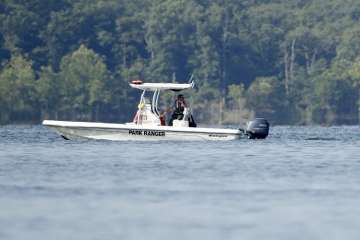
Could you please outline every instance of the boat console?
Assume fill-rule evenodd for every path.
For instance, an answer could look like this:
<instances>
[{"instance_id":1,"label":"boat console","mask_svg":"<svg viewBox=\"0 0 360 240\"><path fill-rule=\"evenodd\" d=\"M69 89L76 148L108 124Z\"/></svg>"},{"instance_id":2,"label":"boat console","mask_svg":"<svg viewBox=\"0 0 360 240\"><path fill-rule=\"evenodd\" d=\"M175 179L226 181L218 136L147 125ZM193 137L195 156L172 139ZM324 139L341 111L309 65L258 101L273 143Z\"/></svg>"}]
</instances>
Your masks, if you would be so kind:
<instances>
[{"instance_id":1,"label":"boat console","mask_svg":"<svg viewBox=\"0 0 360 240\"><path fill-rule=\"evenodd\" d=\"M195 85L193 83L187 84L161 83L143 83L139 80L135 80L130 83L131 87L142 90L142 92L138 106L138 109L134 118L133 123L137 125L154 126L166 126L166 122L164 116L159 112L158 107L158 103L161 90L165 90L180 91L186 89L191 88ZM191 110L188 108L184 108L184 115L182 119L176 119L172 121L173 127L190 127L189 120L188 120L191 116ZM152 92L152 102L145 96L147 92Z\"/></svg>"}]
</instances>

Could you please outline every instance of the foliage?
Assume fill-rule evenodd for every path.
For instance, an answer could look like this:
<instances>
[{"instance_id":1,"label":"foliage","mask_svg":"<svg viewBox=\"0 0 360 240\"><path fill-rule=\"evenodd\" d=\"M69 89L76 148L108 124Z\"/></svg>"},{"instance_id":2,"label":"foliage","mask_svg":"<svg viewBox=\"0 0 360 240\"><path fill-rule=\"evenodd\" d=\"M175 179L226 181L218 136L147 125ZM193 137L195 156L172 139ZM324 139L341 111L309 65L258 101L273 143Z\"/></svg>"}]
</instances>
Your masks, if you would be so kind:
<instances>
[{"instance_id":1,"label":"foliage","mask_svg":"<svg viewBox=\"0 0 360 240\"><path fill-rule=\"evenodd\" d=\"M25 120L29 120L36 115L37 111L33 108L37 103L37 93L35 87L35 74L32 68L32 63L21 56L13 56L8 64L7 63L3 69L0 74L0 105L2 110L1 115L1 120L5 121L11 119L20 121Z\"/></svg>"},{"instance_id":2,"label":"foliage","mask_svg":"<svg viewBox=\"0 0 360 240\"><path fill-rule=\"evenodd\" d=\"M131 79L142 79L146 81L172 81L185 82L193 73L198 88L188 97L198 121L206 123L239 123L254 116L265 117L278 124L356 124L360 122L360 28L358 24L360 17L360 3L356 0L341 1L337 0L274 0L270 1L206 0L52 0L45 1L35 0L21 1L15 0L5 0L0 3L0 123L39 121L45 118L76 120L121 121L131 118L139 93L126 86ZM172 104L173 97L164 94L167 105Z\"/></svg>"}]
</instances>

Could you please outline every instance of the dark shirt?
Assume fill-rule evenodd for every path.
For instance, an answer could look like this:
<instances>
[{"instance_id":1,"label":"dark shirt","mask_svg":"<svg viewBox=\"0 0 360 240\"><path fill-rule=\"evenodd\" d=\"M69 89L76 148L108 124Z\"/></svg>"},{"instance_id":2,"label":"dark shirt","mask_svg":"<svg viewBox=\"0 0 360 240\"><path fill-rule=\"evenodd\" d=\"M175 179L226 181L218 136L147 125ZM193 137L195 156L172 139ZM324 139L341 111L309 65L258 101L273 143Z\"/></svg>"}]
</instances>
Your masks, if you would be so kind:
<instances>
[{"instance_id":1,"label":"dark shirt","mask_svg":"<svg viewBox=\"0 0 360 240\"><path fill-rule=\"evenodd\" d=\"M176 100L175 103L175 112L182 113L183 113L186 106L186 104L184 100Z\"/></svg>"}]
</instances>

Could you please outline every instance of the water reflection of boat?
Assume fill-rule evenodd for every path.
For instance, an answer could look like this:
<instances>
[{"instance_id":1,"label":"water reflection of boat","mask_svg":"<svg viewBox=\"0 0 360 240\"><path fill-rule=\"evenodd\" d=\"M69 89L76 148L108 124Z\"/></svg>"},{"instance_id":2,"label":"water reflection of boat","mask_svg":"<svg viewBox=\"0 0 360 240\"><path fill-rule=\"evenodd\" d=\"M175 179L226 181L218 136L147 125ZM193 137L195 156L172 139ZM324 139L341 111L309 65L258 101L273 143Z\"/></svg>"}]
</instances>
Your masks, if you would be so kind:
<instances>
[{"instance_id":1,"label":"water reflection of boat","mask_svg":"<svg viewBox=\"0 0 360 240\"><path fill-rule=\"evenodd\" d=\"M175 119L172 126L167 126L158 109L158 104L160 92L165 91L173 91L177 92L193 88L195 84L192 82L187 84L169 83L144 83L138 80L130 82L130 86L136 89L142 90L137 112L133 122L122 124L106 123L62 121L44 120L43 125L54 129L65 139L84 138L110 140L204 140L234 140L242 138L256 138L263 139L268 136L269 128L268 122L264 119L256 119L248 123L246 129L206 128L189 126L189 120L191 116L191 112L188 108L184 109L184 113L182 119ZM152 93L152 98L151 102L146 96L147 93Z\"/></svg>"}]
</instances>

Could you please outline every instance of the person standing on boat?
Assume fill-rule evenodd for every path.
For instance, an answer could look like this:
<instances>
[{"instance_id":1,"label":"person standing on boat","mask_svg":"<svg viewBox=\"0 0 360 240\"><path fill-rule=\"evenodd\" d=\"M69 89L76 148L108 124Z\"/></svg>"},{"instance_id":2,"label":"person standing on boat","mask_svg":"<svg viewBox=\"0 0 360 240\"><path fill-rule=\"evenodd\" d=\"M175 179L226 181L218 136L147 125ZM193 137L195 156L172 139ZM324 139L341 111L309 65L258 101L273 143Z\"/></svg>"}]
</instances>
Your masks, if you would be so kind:
<instances>
[{"instance_id":1,"label":"person standing on boat","mask_svg":"<svg viewBox=\"0 0 360 240\"><path fill-rule=\"evenodd\" d=\"M177 99L175 101L175 111L179 113L179 114L183 114L184 111L186 107L187 109L187 104L186 104L184 96L181 94L180 93L177 97Z\"/></svg>"},{"instance_id":2,"label":"person standing on boat","mask_svg":"<svg viewBox=\"0 0 360 240\"><path fill-rule=\"evenodd\" d=\"M180 93L177 97L176 101L175 99L175 104L174 111L169 122L169 126L173 126L173 120L183 120L184 116L184 111L186 107L187 109L187 104L183 95L181 94ZM189 120L189 126L192 127L196 127L196 124L191 114L188 120Z\"/></svg>"}]
</instances>

